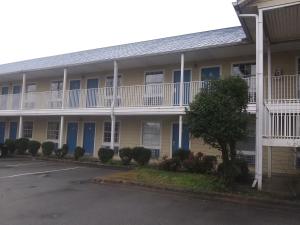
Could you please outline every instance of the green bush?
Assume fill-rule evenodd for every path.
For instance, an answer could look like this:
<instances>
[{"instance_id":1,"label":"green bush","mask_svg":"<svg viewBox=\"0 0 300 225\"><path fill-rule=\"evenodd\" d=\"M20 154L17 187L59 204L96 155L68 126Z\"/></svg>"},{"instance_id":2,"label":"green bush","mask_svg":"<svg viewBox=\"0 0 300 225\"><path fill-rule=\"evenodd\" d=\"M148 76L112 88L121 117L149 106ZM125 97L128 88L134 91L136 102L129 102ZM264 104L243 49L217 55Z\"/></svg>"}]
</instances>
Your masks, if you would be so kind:
<instances>
[{"instance_id":1,"label":"green bush","mask_svg":"<svg viewBox=\"0 0 300 225\"><path fill-rule=\"evenodd\" d=\"M7 147L9 154L13 155L15 152L16 148L16 144L15 140L11 139L6 139L5 142L5 144Z\"/></svg>"},{"instance_id":2,"label":"green bush","mask_svg":"<svg viewBox=\"0 0 300 225\"><path fill-rule=\"evenodd\" d=\"M173 171L174 172L179 170L180 166L181 166L180 161L178 158L173 158L169 159L165 159L161 162L159 164L158 168L161 170L169 171Z\"/></svg>"},{"instance_id":3,"label":"green bush","mask_svg":"<svg viewBox=\"0 0 300 225\"><path fill-rule=\"evenodd\" d=\"M189 150L185 150L181 148L182 149L177 149L179 150L174 153L172 158L177 158L182 162L187 159L188 159L191 153L191 151Z\"/></svg>"},{"instance_id":4,"label":"green bush","mask_svg":"<svg viewBox=\"0 0 300 225\"><path fill-rule=\"evenodd\" d=\"M100 160L102 163L106 163L112 159L114 155L114 151L112 149L108 148L100 148L98 151L98 156Z\"/></svg>"},{"instance_id":5,"label":"green bush","mask_svg":"<svg viewBox=\"0 0 300 225\"><path fill-rule=\"evenodd\" d=\"M64 158L68 153L68 146L69 145L65 144L61 147L63 148L59 148L55 150L55 155L59 158Z\"/></svg>"},{"instance_id":6,"label":"green bush","mask_svg":"<svg viewBox=\"0 0 300 225\"><path fill-rule=\"evenodd\" d=\"M248 165L246 161L241 159L236 159L234 160L229 161L226 163L221 163L218 167L218 173L225 181L228 185L233 185L235 181L236 182L245 182L249 181L250 177Z\"/></svg>"},{"instance_id":7,"label":"green bush","mask_svg":"<svg viewBox=\"0 0 300 225\"><path fill-rule=\"evenodd\" d=\"M120 157L123 164L124 165L129 165L133 157L133 151L132 149L127 147L128 148L124 148L120 149L119 154Z\"/></svg>"},{"instance_id":8,"label":"green bush","mask_svg":"<svg viewBox=\"0 0 300 225\"><path fill-rule=\"evenodd\" d=\"M33 140L30 140L28 143L28 149L29 153L33 156L36 156L38 152L39 148L40 150L41 144L41 143L37 141Z\"/></svg>"},{"instance_id":9,"label":"green bush","mask_svg":"<svg viewBox=\"0 0 300 225\"><path fill-rule=\"evenodd\" d=\"M8 149L6 145L4 144L0 144L0 158L3 158L7 157L8 153Z\"/></svg>"},{"instance_id":10,"label":"green bush","mask_svg":"<svg viewBox=\"0 0 300 225\"><path fill-rule=\"evenodd\" d=\"M77 146L74 151L74 156L75 160L79 160L79 158L83 157L85 153L85 151L82 147L78 146Z\"/></svg>"},{"instance_id":11,"label":"green bush","mask_svg":"<svg viewBox=\"0 0 300 225\"><path fill-rule=\"evenodd\" d=\"M207 156L203 156L202 161L203 161L203 165L205 169L206 172L212 172L214 171L217 164L217 158L216 156L206 155Z\"/></svg>"},{"instance_id":12,"label":"green bush","mask_svg":"<svg viewBox=\"0 0 300 225\"><path fill-rule=\"evenodd\" d=\"M44 156L49 157L53 152L55 148L55 143L50 141L45 141L47 142L42 143L42 152Z\"/></svg>"},{"instance_id":13,"label":"green bush","mask_svg":"<svg viewBox=\"0 0 300 225\"><path fill-rule=\"evenodd\" d=\"M151 157L151 150L149 149L147 149L143 147L137 147L133 148L133 159L141 166L148 164Z\"/></svg>"},{"instance_id":14,"label":"green bush","mask_svg":"<svg viewBox=\"0 0 300 225\"><path fill-rule=\"evenodd\" d=\"M25 154L28 148L29 139L25 138L20 138L16 140L15 144L17 152L17 153L22 155Z\"/></svg>"},{"instance_id":15,"label":"green bush","mask_svg":"<svg viewBox=\"0 0 300 225\"><path fill-rule=\"evenodd\" d=\"M210 173L214 171L216 163L217 163L217 158L214 156L205 156L200 152L194 155L192 152L189 157L189 158L183 161L183 167L189 171L189 172L198 173Z\"/></svg>"}]
</instances>

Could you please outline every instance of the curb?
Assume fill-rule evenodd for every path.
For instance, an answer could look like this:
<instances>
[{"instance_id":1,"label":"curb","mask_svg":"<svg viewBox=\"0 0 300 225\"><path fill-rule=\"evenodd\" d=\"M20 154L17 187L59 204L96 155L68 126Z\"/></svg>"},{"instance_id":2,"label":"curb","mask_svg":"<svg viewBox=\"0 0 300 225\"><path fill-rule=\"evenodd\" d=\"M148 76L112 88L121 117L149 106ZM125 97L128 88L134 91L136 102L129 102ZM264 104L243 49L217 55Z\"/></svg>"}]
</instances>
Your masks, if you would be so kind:
<instances>
[{"instance_id":1,"label":"curb","mask_svg":"<svg viewBox=\"0 0 300 225\"><path fill-rule=\"evenodd\" d=\"M299 210L300 208L300 203L298 203L286 200L278 200L270 199L255 197L243 196L235 194L227 193L215 192L195 191L186 189L167 187L162 187L154 185L131 181L118 180L114 180L103 178L95 178L91 180L93 183L102 184L119 184L136 186L150 189L156 191L165 191L185 194L189 194L209 200L220 200L235 203L251 205L263 206L271 208Z\"/></svg>"},{"instance_id":2,"label":"curb","mask_svg":"<svg viewBox=\"0 0 300 225\"><path fill-rule=\"evenodd\" d=\"M40 157L22 156L17 156L14 158L23 158L37 160L46 161L63 163L67 163L81 165L89 167L102 168L117 170L126 171L130 170L135 168L135 166L128 166L116 165L104 164L100 162L91 162L77 161L65 159L48 158Z\"/></svg>"}]
</instances>

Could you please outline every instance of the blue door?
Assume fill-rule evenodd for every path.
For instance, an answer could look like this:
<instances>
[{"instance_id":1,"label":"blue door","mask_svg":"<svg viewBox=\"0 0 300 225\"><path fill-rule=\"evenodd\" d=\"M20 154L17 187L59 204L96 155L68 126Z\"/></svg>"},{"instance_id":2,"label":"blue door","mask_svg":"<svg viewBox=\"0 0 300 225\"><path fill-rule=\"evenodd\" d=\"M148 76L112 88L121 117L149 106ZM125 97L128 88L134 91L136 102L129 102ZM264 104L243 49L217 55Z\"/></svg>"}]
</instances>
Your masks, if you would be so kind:
<instances>
[{"instance_id":1,"label":"blue door","mask_svg":"<svg viewBox=\"0 0 300 225\"><path fill-rule=\"evenodd\" d=\"M10 122L9 138L9 139L16 140L17 136L17 126L18 126L17 122Z\"/></svg>"},{"instance_id":2,"label":"blue door","mask_svg":"<svg viewBox=\"0 0 300 225\"><path fill-rule=\"evenodd\" d=\"M1 94L2 95L1 98L1 109L5 109L3 110L7 109L8 98L7 100L8 90L9 90L8 87L2 87Z\"/></svg>"},{"instance_id":3,"label":"blue door","mask_svg":"<svg viewBox=\"0 0 300 225\"><path fill-rule=\"evenodd\" d=\"M175 105L179 105L180 101L180 83L181 71L174 71L173 77L174 83L174 97L173 104ZM183 99L183 103L184 105L188 105L189 104L190 92L190 88L189 83L185 83L184 86ZM191 70L184 70L184 82L190 82L191 80Z\"/></svg>"},{"instance_id":4,"label":"blue door","mask_svg":"<svg viewBox=\"0 0 300 225\"><path fill-rule=\"evenodd\" d=\"M201 80L203 81L216 80L220 79L220 67L218 66L214 67L210 67L204 68L201 69Z\"/></svg>"},{"instance_id":5,"label":"blue door","mask_svg":"<svg viewBox=\"0 0 300 225\"><path fill-rule=\"evenodd\" d=\"M0 122L0 144L3 144L4 143L5 135L5 122Z\"/></svg>"},{"instance_id":6,"label":"blue door","mask_svg":"<svg viewBox=\"0 0 300 225\"><path fill-rule=\"evenodd\" d=\"M178 123L174 123L172 129L172 151L173 153L177 151L179 147L179 125ZM187 126L185 125L183 125L182 140L182 148L185 150L189 150L189 131Z\"/></svg>"},{"instance_id":7,"label":"blue door","mask_svg":"<svg viewBox=\"0 0 300 225\"><path fill-rule=\"evenodd\" d=\"M75 123L70 122L69 124L68 122L67 131L67 144L69 149L69 153L72 154L73 154L77 144L77 137L78 129L78 125L79 124Z\"/></svg>"},{"instance_id":8,"label":"blue door","mask_svg":"<svg viewBox=\"0 0 300 225\"><path fill-rule=\"evenodd\" d=\"M97 102L98 90L99 84L98 79L88 79L87 82L87 96L86 103L87 107L97 107Z\"/></svg>"},{"instance_id":9,"label":"blue door","mask_svg":"<svg viewBox=\"0 0 300 225\"><path fill-rule=\"evenodd\" d=\"M13 109L19 109L20 107L20 99L21 87L20 85L17 85L13 86L13 92L12 105Z\"/></svg>"},{"instance_id":10,"label":"blue door","mask_svg":"<svg viewBox=\"0 0 300 225\"><path fill-rule=\"evenodd\" d=\"M71 80L70 83L69 101L69 104L71 108L75 108L79 107L80 97L80 80Z\"/></svg>"},{"instance_id":11,"label":"blue door","mask_svg":"<svg viewBox=\"0 0 300 225\"><path fill-rule=\"evenodd\" d=\"M85 123L84 126L83 143L83 147L85 150L86 154L90 154L89 155L93 154L94 148L95 130L95 123Z\"/></svg>"}]
</instances>

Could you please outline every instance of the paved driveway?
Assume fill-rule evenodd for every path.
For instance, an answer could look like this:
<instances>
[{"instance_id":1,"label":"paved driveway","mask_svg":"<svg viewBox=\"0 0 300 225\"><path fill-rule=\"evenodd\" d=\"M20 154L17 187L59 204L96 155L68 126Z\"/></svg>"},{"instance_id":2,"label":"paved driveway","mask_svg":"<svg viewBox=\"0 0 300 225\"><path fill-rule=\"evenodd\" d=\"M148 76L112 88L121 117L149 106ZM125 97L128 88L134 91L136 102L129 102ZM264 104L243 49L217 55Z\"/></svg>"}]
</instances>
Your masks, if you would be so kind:
<instances>
[{"instance_id":1,"label":"paved driveway","mask_svg":"<svg viewBox=\"0 0 300 225\"><path fill-rule=\"evenodd\" d=\"M90 178L115 172L114 170L98 168L83 167L71 164L25 160L1 160L0 165L0 225L7 225L133 225L201 225L207 225L214 224L219 225L258 224L295 225L300 225L300 213L293 210L282 210L242 205L217 201L211 201L203 200L197 197L165 192L156 192L134 187L118 185L101 185L88 182Z\"/></svg>"}]
</instances>

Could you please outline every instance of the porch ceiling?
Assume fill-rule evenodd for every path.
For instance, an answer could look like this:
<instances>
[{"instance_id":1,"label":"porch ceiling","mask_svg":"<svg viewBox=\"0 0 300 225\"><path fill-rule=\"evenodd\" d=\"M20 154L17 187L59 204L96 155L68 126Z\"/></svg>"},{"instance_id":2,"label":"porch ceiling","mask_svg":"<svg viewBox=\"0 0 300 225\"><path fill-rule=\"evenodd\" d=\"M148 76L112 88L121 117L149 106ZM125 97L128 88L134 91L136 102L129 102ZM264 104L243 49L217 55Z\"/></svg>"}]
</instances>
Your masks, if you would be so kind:
<instances>
[{"instance_id":1,"label":"porch ceiling","mask_svg":"<svg viewBox=\"0 0 300 225\"><path fill-rule=\"evenodd\" d=\"M298 5L274 9L273 10L265 11L264 15L265 27L266 32L272 44L273 43L284 42L289 41L300 40L300 4Z\"/></svg>"}]
</instances>

